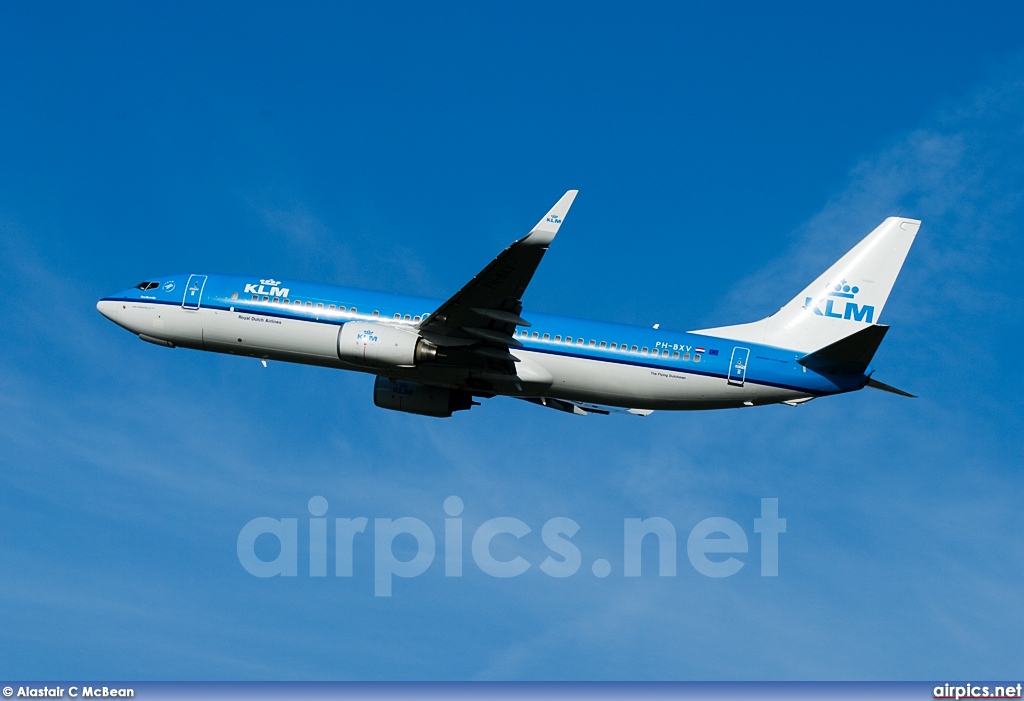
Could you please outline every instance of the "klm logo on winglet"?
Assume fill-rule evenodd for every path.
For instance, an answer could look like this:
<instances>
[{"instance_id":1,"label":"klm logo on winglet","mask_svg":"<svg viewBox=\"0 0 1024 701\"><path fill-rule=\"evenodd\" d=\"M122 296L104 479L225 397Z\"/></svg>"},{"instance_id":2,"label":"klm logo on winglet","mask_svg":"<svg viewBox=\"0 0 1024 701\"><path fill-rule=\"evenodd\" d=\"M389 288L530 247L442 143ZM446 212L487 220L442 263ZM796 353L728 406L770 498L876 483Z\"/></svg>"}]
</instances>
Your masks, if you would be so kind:
<instances>
[{"instance_id":1,"label":"klm logo on winglet","mask_svg":"<svg viewBox=\"0 0 1024 701\"><path fill-rule=\"evenodd\" d=\"M259 285L253 284L246 284L244 290L246 294L254 294L275 297L287 298L289 294L289 288L284 288L278 287L281 283L271 278L269 279L261 279ZM266 286L270 286L268 290Z\"/></svg>"},{"instance_id":2,"label":"klm logo on winglet","mask_svg":"<svg viewBox=\"0 0 1024 701\"><path fill-rule=\"evenodd\" d=\"M860 291L859 287L850 285L845 279L838 284L827 286L828 291L824 309L816 305L813 298L809 296L805 298L804 308L819 316L873 323L874 311L874 306L868 305L859 305L854 301L856 296Z\"/></svg>"}]
</instances>

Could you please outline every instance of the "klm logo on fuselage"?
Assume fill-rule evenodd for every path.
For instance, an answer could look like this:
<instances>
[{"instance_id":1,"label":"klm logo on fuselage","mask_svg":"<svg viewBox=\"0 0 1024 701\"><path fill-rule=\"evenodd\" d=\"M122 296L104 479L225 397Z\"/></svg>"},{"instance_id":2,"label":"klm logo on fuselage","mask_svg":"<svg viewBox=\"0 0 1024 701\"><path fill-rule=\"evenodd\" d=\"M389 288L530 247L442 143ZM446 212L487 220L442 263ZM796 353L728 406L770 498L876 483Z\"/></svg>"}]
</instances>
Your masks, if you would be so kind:
<instances>
[{"instance_id":1,"label":"klm logo on fuselage","mask_svg":"<svg viewBox=\"0 0 1024 701\"><path fill-rule=\"evenodd\" d=\"M283 288L278 286L282 283L271 278L272 279L261 279L259 285L253 284L246 284L244 289L246 294L253 294L274 297L287 298L289 294L289 288Z\"/></svg>"},{"instance_id":2,"label":"klm logo on fuselage","mask_svg":"<svg viewBox=\"0 0 1024 701\"><path fill-rule=\"evenodd\" d=\"M827 286L828 291L824 303L823 309L816 304L814 298L809 296L805 298L804 308L816 315L834 318L872 323L875 309L873 305L858 305L855 301L855 297L860 291L859 287L850 285L845 279L838 284L831 284Z\"/></svg>"}]
</instances>

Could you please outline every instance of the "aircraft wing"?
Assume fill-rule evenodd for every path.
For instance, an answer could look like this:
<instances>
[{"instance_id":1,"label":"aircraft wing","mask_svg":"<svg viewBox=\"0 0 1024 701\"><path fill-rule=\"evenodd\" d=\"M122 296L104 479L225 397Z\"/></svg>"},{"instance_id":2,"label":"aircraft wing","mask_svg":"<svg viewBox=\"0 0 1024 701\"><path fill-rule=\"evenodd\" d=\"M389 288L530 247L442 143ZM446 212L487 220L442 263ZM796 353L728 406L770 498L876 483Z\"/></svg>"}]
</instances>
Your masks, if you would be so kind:
<instances>
[{"instance_id":1,"label":"aircraft wing","mask_svg":"<svg viewBox=\"0 0 1024 701\"><path fill-rule=\"evenodd\" d=\"M461 289L419 324L418 329L424 337L442 347L461 348L474 354L483 365L497 365L500 372L514 372L512 364L520 361L509 352L509 348L523 345L513 337L517 326L530 326L529 322L521 318L522 296L576 196L577 190L569 190L526 236L513 243Z\"/></svg>"},{"instance_id":2,"label":"aircraft wing","mask_svg":"<svg viewBox=\"0 0 1024 701\"><path fill-rule=\"evenodd\" d=\"M648 416L654 411L647 409L625 408L602 405L586 402L559 399L548 397L526 397L522 400L549 408L577 415L584 416L591 414L608 415L612 413L633 415L643 417Z\"/></svg>"}]
</instances>

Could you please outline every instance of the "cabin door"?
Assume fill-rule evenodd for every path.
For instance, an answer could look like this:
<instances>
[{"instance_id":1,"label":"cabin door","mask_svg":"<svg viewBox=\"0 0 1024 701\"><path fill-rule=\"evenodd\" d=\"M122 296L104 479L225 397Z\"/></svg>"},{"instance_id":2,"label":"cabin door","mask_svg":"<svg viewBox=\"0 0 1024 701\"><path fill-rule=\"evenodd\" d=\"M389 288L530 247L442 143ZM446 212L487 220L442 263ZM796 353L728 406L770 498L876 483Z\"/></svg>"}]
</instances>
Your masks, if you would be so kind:
<instances>
[{"instance_id":1,"label":"cabin door","mask_svg":"<svg viewBox=\"0 0 1024 701\"><path fill-rule=\"evenodd\" d=\"M731 357L728 375L728 383L732 385L740 386L744 385L748 359L749 357L749 349L740 347L735 347Z\"/></svg>"},{"instance_id":2,"label":"cabin door","mask_svg":"<svg viewBox=\"0 0 1024 701\"><path fill-rule=\"evenodd\" d=\"M199 308L203 292L207 279L207 275L199 275L193 274L190 277L186 286L182 304L183 308L195 310Z\"/></svg>"}]
</instances>

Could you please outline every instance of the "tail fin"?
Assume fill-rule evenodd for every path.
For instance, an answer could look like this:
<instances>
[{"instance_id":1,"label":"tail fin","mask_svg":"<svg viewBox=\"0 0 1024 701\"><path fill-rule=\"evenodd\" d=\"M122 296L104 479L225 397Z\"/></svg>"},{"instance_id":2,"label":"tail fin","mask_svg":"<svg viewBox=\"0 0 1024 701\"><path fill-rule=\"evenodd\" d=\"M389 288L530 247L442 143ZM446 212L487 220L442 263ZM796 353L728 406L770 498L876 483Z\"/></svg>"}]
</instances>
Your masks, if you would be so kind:
<instances>
[{"instance_id":1,"label":"tail fin","mask_svg":"<svg viewBox=\"0 0 1024 701\"><path fill-rule=\"evenodd\" d=\"M919 220L896 217L889 217L799 294L773 315L752 323L692 331L697 333L797 350L808 353L821 349L878 322L881 313L920 226Z\"/></svg>"}]
</instances>

